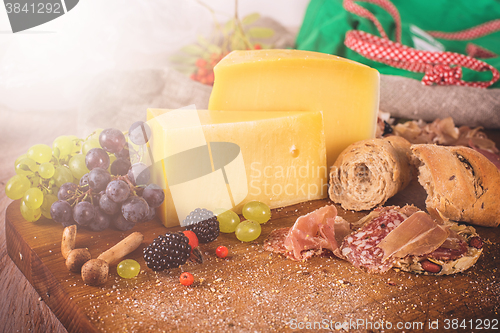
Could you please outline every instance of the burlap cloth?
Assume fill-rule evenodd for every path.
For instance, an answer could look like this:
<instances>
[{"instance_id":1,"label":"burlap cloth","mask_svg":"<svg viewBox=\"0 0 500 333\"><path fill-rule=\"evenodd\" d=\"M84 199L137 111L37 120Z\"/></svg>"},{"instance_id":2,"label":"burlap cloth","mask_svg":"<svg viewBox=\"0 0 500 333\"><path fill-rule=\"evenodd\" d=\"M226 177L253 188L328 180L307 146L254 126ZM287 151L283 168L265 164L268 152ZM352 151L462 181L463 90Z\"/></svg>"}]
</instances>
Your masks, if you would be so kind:
<instances>
[{"instance_id":1,"label":"burlap cloth","mask_svg":"<svg viewBox=\"0 0 500 333\"><path fill-rule=\"evenodd\" d=\"M87 90L79 111L79 135L84 136L97 128L114 127L126 131L135 120L145 120L147 108L177 108L193 104L200 109L207 109L211 87L194 81L171 68L152 68L154 69L127 71L108 71L97 77ZM417 80L395 76L381 75L380 86L380 110L391 113L394 117L429 120L452 116L457 125L482 126L486 128L500 128L500 89L488 89L451 86L424 86ZM289 48L294 46L295 33L286 29L277 22L268 18L263 18L258 22L259 26L266 26L275 29L275 35L271 42L275 48Z\"/></svg>"},{"instance_id":2,"label":"burlap cloth","mask_svg":"<svg viewBox=\"0 0 500 333\"><path fill-rule=\"evenodd\" d=\"M431 121L438 118L452 117L457 125L480 126L487 128L500 128L500 89L489 89L455 86L425 86L418 80L395 76L381 75L380 110L391 113L392 116L398 117Z\"/></svg>"}]
</instances>

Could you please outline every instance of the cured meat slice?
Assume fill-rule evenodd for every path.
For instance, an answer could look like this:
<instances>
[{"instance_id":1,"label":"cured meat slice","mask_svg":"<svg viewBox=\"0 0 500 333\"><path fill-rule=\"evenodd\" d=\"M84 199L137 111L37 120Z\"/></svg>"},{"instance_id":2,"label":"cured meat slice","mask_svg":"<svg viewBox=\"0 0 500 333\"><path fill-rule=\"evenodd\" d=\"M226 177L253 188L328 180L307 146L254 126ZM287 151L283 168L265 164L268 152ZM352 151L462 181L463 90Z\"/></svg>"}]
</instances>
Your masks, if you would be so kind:
<instances>
[{"instance_id":1,"label":"cured meat slice","mask_svg":"<svg viewBox=\"0 0 500 333\"><path fill-rule=\"evenodd\" d=\"M414 212L418 208L410 209L400 209L399 207L391 206L389 207L381 207L376 209L365 218L366 224L355 232L345 238L341 248L341 252L344 257L356 267L360 267L364 268L371 273L384 273L393 267L395 260L393 256L384 261L384 251L378 246L384 238L408 217L404 212Z\"/></svg>"},{"instance_id":2,"label":"cured meat slice","mask_svg":"<svg viewBox=\"0 0 500 333\"><path fill-rule=\"evenodd\" d=\"M392 256L399 258L403 258L408 255L414 255L418 256L430 253L440 247L446 240L450 233L448 229L436 223L429 215L422 211L415 213L405 220L396 228L387 235L377 246L384 251L383 261Z\"/></svg>"},{"instance_id":3,"label":"cured meat slice","mask_svg":"<svg viewBox=\"0 0 500 333\"><path fill-rule=\"evenodd\" d=\"M311 255L307 252L314 251L316 255L321 253L324 248L336 253L339 247L335 234L335 219L338 213L334 205L327 205L312 212L298 218L286 237L284 244L285 248L290 252L290 258L297 260L304 260Z\"/></svg>"},{"instance_id":4,"label":"cured meat slice","mask_svg":"<svg viewBox=\"0 0 500 333\"><path fill-rule=\"evenodd\" d=\"M274 230L264 242L264 249L272 252L284 254L289 258L295 260L306 260L313 256L322 254L324 250L329 250L338 256L340 256L339 244L341 244L345 236L351 232L349 223L336 215L337 211L334 205L328 205L298 218L292 228L285 228Z\"/></svg>"},{"instance_id":5,"label":"cured meat slice","mask_svg":"<svg viewBox=\"0 0 500 333\"><path fill-rule=\"evenodd\" d=\"M483 250L481 239L472 226L460 225L452 223L450 226L450 235L444 243L436 250L428 255L420 256L409 256L397 260L394 266L404 271L421 274L445 275L454 274L464 271L474 265L479 258ZM431 269L429 269L429 262L431 265Z\"/></svg>"},{"instance_id":6,"label":"cured meat slice","mask_svg":"<svg viewBox=\"0 0 500 333\"><path fill-rule=\"evenodd\" d=\"M443 244L432 252L424 256L426 258L431 258L441 260L454 260L459 258L463 256L467 252L468 246L467 242L463 237L453 230L450 230L450 234Z\"/></svg>"},{"instance_id":7,"label":"cured meat slice","mask_svg":"<svg viewBox=\"0 0 500 333\"><path fill-rule=\"evenodd\" d=\"M287 227L273 230L270 234L265 240L263 246L264 250L285 255L287 254L287 250L284 245L285 239L291 229Z\"/></svg>"}]
</instances>

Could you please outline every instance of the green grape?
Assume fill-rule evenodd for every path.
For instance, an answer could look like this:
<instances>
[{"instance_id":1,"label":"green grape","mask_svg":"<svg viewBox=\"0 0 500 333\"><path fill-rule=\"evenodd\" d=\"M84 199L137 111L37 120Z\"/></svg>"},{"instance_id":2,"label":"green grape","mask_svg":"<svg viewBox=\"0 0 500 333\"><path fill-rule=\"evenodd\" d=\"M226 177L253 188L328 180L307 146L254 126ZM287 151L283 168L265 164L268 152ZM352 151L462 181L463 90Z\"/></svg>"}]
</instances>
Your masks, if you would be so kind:
<instances>
[{"instance_id":1,"label":"green grape","mask_svg":"<svg viewBox=\"0 0 500 333\"><path fill-rule=\"evenodd\" d=\"M255 221L250 220L246 220L240 223L239 223L237 227L236 226L235 234L238 240L245 242L249 242L254 240L256 239L260 236L261 232L261 227L259 223Z\"/></svg>"},{"instance_id":2,"label":"green grape","mask_svg":"<svg viewBox=\"0 0 500 333\"><path fill-rule=\"evenodd\" d=\"M53 142L53 146L52 146L54 153L59 158L61 159L66 157L72 153L74 149L74 143L72 139L68 136L58 136Z\"/></svg>"},{"instance_id":3,"label":"green grape","mask_svg":"<svg viewBox=\"0 0 500 333\"><path fill-rule=\"evenodd\" d=\"M235 231L237 227L240 222L240 218L239 217L236 213L231 210L222 210L218 212L217 213L217 209L214 213L215 213L219 222L219 224L220 232L225 233L230 233L235 232Z\"/></svg>"},{"instance_id":4,"label":"green grape","mask_svg":"<svg viewBox=\"0 0 500 333\"><path fill-rule=\"evenodd\" d=\"M41 212L42 215L48 219L52 219L50 212L51 207L54 202L58 201L58 199L56 195L52 194L46 194L44 197L43 202L40 208Z\"/></svg>"},{"instance_id":5,"label":"green grape","mask_svg":"<svg viewBox=\"0 0 500 333\"><path fill-rule=\"evenodd\" d=\"M49 194L53 194L57 196L59 189L59 187L55 186L54 186L50 188L48 192Z\"/></svg>"},{"instance_id":6,"label":"green grape","mask_svg":"<svg viewBox=\"0 0 500 333\"><path fill-rule=\"evenodd\" d=\"M55 184L58 188L59 187L63 184L69 182L73 182L73 175L71 171L68 167L64 166L55 166L55 171L53 176L53 180L55 180Z\"/></svg>"},{"instance_id":7,"label":"green grape","mask_svg":"<svg viewBox=\"0 0 500 333\"><path fill-rule=\"evenodd\" d=\"M39 167L39 168L38 172L41 177L47 179L52 178L55 172L55 168L53 164L48 162L46 163L42 163Z\"/></svg>"},{"instance_id":8,"label":"green grape","mask_svg":"<svg viewBox=\"0 0 500 333\"><path fill-rule=\"evenodd\" d=\"M5 192L8 197L13 200L21 199L24 195L27 190L31 187L31 182L26 176L18 174L10 178L7 182L5 188Z\"/></svg>"},{"instance_id":9,"label":"green grape","mask_svg":"<svg viewBox=\"0 0 500 333\"><path fill-rule=\"evenodd\" d=\"M22 175L30 175L38 171L39 166L38 165L33 159L27 158L22 158L17 161L15 165L15 170L17 174Z\"/></svg>"},{"instance_id":10,"label":"green grape","mask_svg":"<svg viewBox=\"0 0 500 333\"><path fill-rule=\"evenodd\" d=\"M91 133L92 134L88 136L90 137L88 138L95 139L99 140L99 137L101 133L104 130L101 128L99 128L95 130Z\"/></svg>"},{"instance_id":11,"label":"green grape","mask_svg":"<svg viewBox=\"0 0 500 333\"><path fill-rule=\"evenodd\" d=\"M265 204L259 201L250 201L244 205L242 210L242 214L246 219L256 221L261 224L265 223L270 219L271 215L270 208Z\"/></svg>"},{"instance_id":12,"label":"green grape","mask_svg":"<svg viewBox=\"0 0 500 333\"><path fill-rule=\"evenodd\" d=\"M77 154L81 152L82 144L83 140L74 135L69 135L68 138L70 138L72 140L73 144L73 149L71 153L72 154Z\"/></svg>"},{"instance_id":13,"label":"green grape","mask_svg":"<svg viewBox=\"0 0 500 333\"><path fill-rule=\"evenodd\" d=\"M23 200L21 203L20 210L23 217L26 221L31 222L37 221L41 216L41 212L40 208L32 209L29 208Z\"/></svg>"},{"instance_id":14,"label":"green grape","mask_svg":"<svg viewBox=\"0 0 500 333\"><path fill-rule=\"evenodd\" d=\"M82 176L89 172L88 168L86 166L85 159L85 155L83 154L77 154L79 155L74 155L69 161L69 167L74 177L79 180Z\"/></svg>"},{"instance_id":15,"label":"green grape","mask_svg":"<svg viewBox=\"0 0 500 333\"><path fill-rule=\"evenodd\" d=\"M125 278L127 279L132 278L138 275L140 271L140 264L136 261L132 259L125 259L118 264L117 268L117 272L120 277Z\"/></svg>"},{"instance_id":16,"label":"green grape","mask_svg":"<svg viewBox=\"0 0 500 333\"><path fill-rule=\"evenodd\" d=\"M38 188L36 187L32 187L25 192L23 200L28 208L33 209L33 210L38 208L42 205L44 196L42 191Z\"/></svg>"},{"instance_id":17,"label":"green grape","mask_svg":"<svg viewBox=\"0 0 500 333\"><path fill-rule=\"evenodd\" d=\"M82 155L84 155L85 156L90 149L95 148L101 148L101 146L98 139L94 138L91 137L84 142L82 146Z\"/></svg>"},{"instance_id":18,"label":"green grape","mask_svg":"<svg viewBox=\"0 0 500 333\"><path fill-rule=\"evenodd\" d=\"M21 159L27 158L27 154L22 154L22 155L18 157L15 161L15 165L14 163L15 167L19 162Z\"/></svg>"},{"instance_id":19,"label":"green grape","mask_svg":"<svg viewBox=\"0 0 500 333\"><path fill-rule=\"evenodd\" d=\"M38 186L40 183L40 177L36 175L28 178L29 179L31 183L31 187L38 187Z\"/></svg>"},{"instance_id":20,"label":"green grape","mask_svg":"<svg viewBox=\"0 0 500 333\"><path fill-rule=\"evenodd\" d=\"M41 164L42 163L48 162L51 160L52 156L52 150L49 145L41 144L37 144L29 148L27 155L27 157L32 159L36 162Z\"/></svg>"}]
</instances>

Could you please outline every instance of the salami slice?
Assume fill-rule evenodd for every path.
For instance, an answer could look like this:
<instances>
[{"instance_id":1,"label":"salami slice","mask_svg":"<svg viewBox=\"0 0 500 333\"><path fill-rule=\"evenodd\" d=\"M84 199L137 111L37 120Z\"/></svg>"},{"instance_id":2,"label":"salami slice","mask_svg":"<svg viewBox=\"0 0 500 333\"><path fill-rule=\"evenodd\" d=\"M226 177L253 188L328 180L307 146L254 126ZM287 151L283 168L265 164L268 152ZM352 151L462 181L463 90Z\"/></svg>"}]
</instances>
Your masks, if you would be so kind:
<instances>
[{"instance_id":1,"label":"salami slice","mask_svg":"<svg viewBox=\"0 0 500 333\"><path fill-rule=\"evenodd\" d=\"M431 258L441 260L454 260L459 258L466 254L468 249L468 245L465 239L454 231L452 230L450 235L446 241L438 248L434 251L422 257L427 258Z\"/></svg>"},{"instance_id":2,"label":"salami slice","mask_svg":"<svg viewBox=\"0 0 500 333\"><path fill-rule=\"evenodd\" d=\"M345 238L341 247L341 254L356 267L360 267L364 268L371 273L384 273L393 267L395 259L391 257L383 261L384 251L377 246L385 237L408 217L397 207L382 207L375 210L371 213L375 217L368 222L362 227L355 232Z\"/></svg>"}]
</instances>

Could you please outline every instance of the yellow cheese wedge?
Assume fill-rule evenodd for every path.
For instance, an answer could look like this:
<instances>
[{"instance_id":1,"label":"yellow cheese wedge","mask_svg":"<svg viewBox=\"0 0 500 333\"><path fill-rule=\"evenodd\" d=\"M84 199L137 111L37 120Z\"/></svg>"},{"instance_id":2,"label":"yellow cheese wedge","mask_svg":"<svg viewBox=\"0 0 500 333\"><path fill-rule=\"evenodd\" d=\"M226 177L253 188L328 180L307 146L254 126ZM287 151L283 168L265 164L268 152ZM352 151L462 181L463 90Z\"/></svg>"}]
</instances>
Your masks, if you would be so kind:
<instances>
[{"instance_id":1,"label":"yellow cheese wedge","mask_svg":"<svg viewBox=\"0 0 500 333\"><path fill-rule=\"evenodd\" d=\"M268 50L234 51L221 60L214 68L215 81L209 104L209 110L265 111L269 110L284 111L323 111L325 130L328 165L332 165L338 156L346 147L355 142L374 137L379 98L379 73L374 69L356 62L331 55L307 51L274 49Z\"/></svg>"},{"instance_id":2,"label":"yellow cheese wedge","mask_svg":"<svg viewBox=\"0 0 500 333\"><path fill-rule=\"evenodd\" d=\"M268 112L148 109L147 118L153 134L150 144L151 157L155 162L153 166L153 181L165 185L166 198L163 204L157 211L165 226L173 226L181 224L186 215L196 208L219 209L232 209L239 214L244 203L253 200L259 200L274 208L286 206L301 202L327 197L327 174L325 141L323 129L323 118L321 112Z\"/></svg>"}]
</instances>

